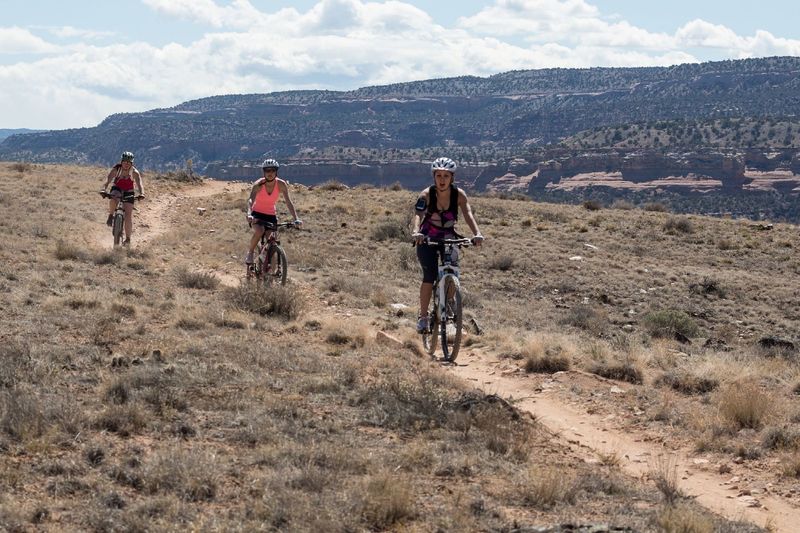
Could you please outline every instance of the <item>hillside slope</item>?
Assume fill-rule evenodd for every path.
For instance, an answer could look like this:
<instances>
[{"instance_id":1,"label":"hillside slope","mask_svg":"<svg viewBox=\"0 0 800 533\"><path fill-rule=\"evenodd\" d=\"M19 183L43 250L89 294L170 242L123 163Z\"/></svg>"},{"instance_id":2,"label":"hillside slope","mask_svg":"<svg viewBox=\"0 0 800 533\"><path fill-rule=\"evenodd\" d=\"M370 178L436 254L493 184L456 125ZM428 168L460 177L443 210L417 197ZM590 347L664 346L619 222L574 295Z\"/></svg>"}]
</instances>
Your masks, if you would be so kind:
<instances>
[{"instance_id":1,"label":"hillside slope","mask_svg":"<svg viewBox=\"0 0 800 533\"><path fill-rule=\"evenodd\" d=\"M771 336L794 340L800 318L795 280L800 268L794 249L800 246L796 226L755 224L636 210L590 210L494 198L472 198L476 214L488 239L484 250L464 253L462 268L466 309L482 324L484 335L468 334L457 370L422 356L412 328L418 278L413 250L402 237L414 192L399 190L294 187L292 192L307 229L282 235L290 259L291 282L287 291L255 291L238 283L247 231L242 210L248 186L235 183L188 185L167 181L148 182L148 200L140 204L134 249L112 252L102 203L94 191L105 174L104 168L0 165L0 233L3 237L0 303L6 325L0 336L0 527L11 530L228 529L354 530L502 530L598 524L635 530L760 531L758 527L714 516L683 495L668 459L647 464L647 480L626 475L630 457L612 450L594 453L559 437L492 395L500 378L487 373L475 381L457 379L461 370L489 363L531 398L558 402L601 421L606 428L664 444L664 455L694 449L692 479L715 472L731 481L726 489L742 509L774 499L793 510L798 502L800 431L794 399L800 379L795 351L759 347L759 338ZM399 338L399 345L376 342L377 329ZM673 340L675 330L692 337L689 345ZM51 187L54 174L69 182L70 187ZM48 218L28 216L45 208Z\"/></svg>"},{"instance_id":2,"label":"hillside slope","mask_svg":"<svg viewBox=\"0 0 800 533\"><path fill-rule=\"evenodd\" d=\"M143 168L156 169L182 167L189 158L201 172L209 162L255 162L267 154L284 158L333 146L396 149L456 147L480 147L482 157L495 151L548 143L593 127L670 119L699 119L723 117L796 115L800 109L800 58L786 57L717 62L658 68L550 69L508 72L485 78L468 77L432 80L365 88L350 92L312 91L210 97L181 104L173 108L110 116L96 127L14 136L0 144L0 157L6 160L89 162L104 164L116 158L123 148L135 151Z\"/></svg>"}]
</instances>

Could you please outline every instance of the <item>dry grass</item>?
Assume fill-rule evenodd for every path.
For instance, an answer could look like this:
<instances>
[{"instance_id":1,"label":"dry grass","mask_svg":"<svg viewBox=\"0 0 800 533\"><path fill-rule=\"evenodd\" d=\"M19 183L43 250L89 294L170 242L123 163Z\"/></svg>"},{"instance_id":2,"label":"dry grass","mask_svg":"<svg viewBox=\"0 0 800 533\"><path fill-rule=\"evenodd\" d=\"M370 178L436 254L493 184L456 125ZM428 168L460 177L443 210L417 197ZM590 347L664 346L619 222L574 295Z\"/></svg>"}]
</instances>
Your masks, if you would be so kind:
<instances>
[{"instance_id":1,"label":"dry grass","mask_svg":"<svg viewBox=\"0 0 800 533\"><path fill-rule=\"evenodd\" d=\"M637 531L653 529L660 506L654 489L622 475L615 453L589 465L528 418L488 391L469 391L452 374L414 351L413 316L387 307L396 302L416 309L420 276L413 247L393 238L416 195L393 187L351 190L335 185L292 191L308 230L280 234L289 259L290 284L275 291L237 285L248 233L241 213L248 187L234 184L216 198L188 198L196 186L167 180L153 180L138 215L164 224L134 227L149 239L130 250L113 251L104 221L106 205L91 194L108 169L61 167L57 173L70 180L70 209L61 209L64 189L47 187L54 167L34 166L23 175L0 162L4 217L0 217L0 303L5 327L0 352L0 528L87 530L281 530L302 531L419 530L503 531L562 523L565 516ZM752 231L745 222L704 219L691 234L663 231L668 215L654 211L606 209L599 214L577 206L552 206L509 198L470 196L477 219L488 238L485 248L464 250L460 262L466 312L475 315L484 333L466 337L463 357L504 355L534 371L626 365L638 370L648 385L667 372L676 375L679 388L696 390L691 376L716 378L718 389L706 394L674 394L672 380L659 390L631 384L620 398L607 395L609 383L574 372L555 377L530 374L523 379L533 385L547 379L564 386L558 394L619 414L620 424L636 409L644 412L635 431L652 431L677 443L705 439L715 460L728 464L738 454L745 462L782 460L770 481L783 491L798 478L790 456L800 422L786 401L800 376L789 359L753 357L758 338L770 335L794 340L799 308L789 288L800 271L800 265L790 252L800 247L795 228L776 225L770 236ZM721 391L743 380L771 393L777 413L761 416L761 430L733 431L737 425L720 416ZM659 309L680 309L704 332L726 344L704 349L702 337L687 346L648 335L645 315ZM582 307L602 311L598 328L586 316L560 323L571 310ZM377 328L400 338L398 347L375 343ZM26 215L44 207L54 218L48 227ZM515 258L511 269L488 268L491 257ZM388 230L380 233L353 220L386 221ZM704 279L716 280L726 297L703 287ZM192 263L182 283L175 269ZM214 290L203 272L227 286ZM724 238L738 246L729 250L716 246ZM198 217L197 204L216 206Z\"/></svg>"},{"instance_id":2,"label":"dry grass","mask_svg":"<svg viewBox=\"0 0 800 533\"><path fill-rule=\"evenodd\" d=\"M775 404L774 399L756 385L752 383L733 383L720 390L717 402L719 411L722 417L736 429L760 429L765 422L768 415L773 409Z\"/></svg>"}]
</instances>

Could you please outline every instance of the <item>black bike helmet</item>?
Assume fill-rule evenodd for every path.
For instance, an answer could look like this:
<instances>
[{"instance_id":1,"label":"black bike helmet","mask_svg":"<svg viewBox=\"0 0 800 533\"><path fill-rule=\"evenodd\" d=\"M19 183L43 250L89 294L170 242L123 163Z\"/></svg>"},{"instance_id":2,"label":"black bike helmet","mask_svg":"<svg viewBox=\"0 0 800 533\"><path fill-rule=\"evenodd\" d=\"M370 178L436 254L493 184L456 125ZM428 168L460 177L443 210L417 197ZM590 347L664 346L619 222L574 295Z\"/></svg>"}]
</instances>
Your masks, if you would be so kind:
<instances>
[{"instance_id":1,"label":"black bike helmet","mask_svg":"<svg viewBox=\"0 0 800 533\"><path fill-rule=\"evenodd\" d=\"M134 161L134 155L131 151L126 151L122 153L121 160L123 162L127 161L132 162Z\"/></svg>"}]
</instances>

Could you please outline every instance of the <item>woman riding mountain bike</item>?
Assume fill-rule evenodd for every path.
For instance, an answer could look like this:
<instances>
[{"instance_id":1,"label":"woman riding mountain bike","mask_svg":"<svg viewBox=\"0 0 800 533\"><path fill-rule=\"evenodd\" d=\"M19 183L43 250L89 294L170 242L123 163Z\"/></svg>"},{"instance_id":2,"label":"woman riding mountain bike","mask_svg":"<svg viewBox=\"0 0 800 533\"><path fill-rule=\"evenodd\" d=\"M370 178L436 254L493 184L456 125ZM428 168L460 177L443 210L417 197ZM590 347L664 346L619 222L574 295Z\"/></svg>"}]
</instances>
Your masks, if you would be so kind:
<instances>
[{"instance_id":1,"label":"woman riding mountain bike","mask_svg":"<svg viewBox=\"0 0 800 533\"><path fill-rule=\"evenodd\" d=\"M101 192L105 193L109 184L113 182L110 192L109 212L106 224L111 226L118 203L122 200L124 208L124 224L125 236L124 245L130 245L132 233L132 220L134 201L137 197L144 198L144 191L140 172L133 166L134 156L132 152L126 151L122 154L120 162L114 165L108 174L106 182ZM139 192L138 197L134 190L138 188Z\"/></svg>"},{"instance_id":2,"label":"woman riding mountain bike","mask_svg":"<svg viewBox=\"0 0 800 533\"><path fill-rule=\"evenodd\" d=\"M420 307L417 328L418 334L428 330L428 309L431 298L433 285L437 277L440 248L421 245L425 239L450 239L461 238L455 229L460 209L473 235L472 242L478 247L484 241L474 217L467 196L463 190L455 186L454 182L456 167L456 163L449 158L441 157L433 161L431 168L434 184L422 191L415 205L416 213L413 222L412 236L416 244L417 257L424 272L419 294ZM451 258L454 266L457 266L457 253L455 258Z\"/></svg>"},{"instance_id":3,"label":"woman riding mountain bike","mask_svg":"<svg viewBox=\"0 0 800 533\"><path fill-rule=\"evenodd\" d=\"M290 196L287 183L277 176L280 165L275 159L267 159L262 164L263 176L254 183L248 202L248 213L247 217L253 228L253 233L245 260L248 265L253 263L255 249L268 226L274 227L277 223L276 204L281 194L294 220L295 226L300 227L303 223L298 217L293 203Z\"/></svg>"}]
</instances>

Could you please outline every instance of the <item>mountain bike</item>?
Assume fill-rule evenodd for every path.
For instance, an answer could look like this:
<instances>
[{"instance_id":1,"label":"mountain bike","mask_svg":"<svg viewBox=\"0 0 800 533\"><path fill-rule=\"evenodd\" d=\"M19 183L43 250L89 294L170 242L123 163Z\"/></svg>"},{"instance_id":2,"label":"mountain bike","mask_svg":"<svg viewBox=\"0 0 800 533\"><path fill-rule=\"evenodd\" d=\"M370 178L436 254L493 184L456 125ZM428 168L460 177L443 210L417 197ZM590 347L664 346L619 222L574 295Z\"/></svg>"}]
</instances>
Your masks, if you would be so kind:
<instances>
[{"instance_id":1,"label":"mountain bike","mask_svg":"<svg viewBox=\"0 0 800 533\"><path fill-rule=\"evenodd\" d=\"M293 221L275 224L266 224L264 232L257 247L257 254L252 264L247 265L247 278L259 280L268 286L278 282L284 286L287 279L288 267L287 258L285 252L281 246L278 236L279 228L297 228Z\"/></svg>"},{"instance_id":2,"label":"mountain bike","mask_svg":"<svg viewBox=\"0 0 800 533\"><path fill-rule=\"evenodd\" d=\"M472 239L465 238L436 240L425 238L423 245L435 246L439 247L439 265L437 278L433 286L433 305L428 317L428 329L422 333L423 346L429 354L433 356L437 347L437 339L441 341L441 347L444 361L454 362L458 354L461 342L463 321L462 300L456 249L473 245Z\"/></svg>"},{"instance_id":3,"label":"mountain bike","mask_svg":"<svg viewBox=\"0 0 800 533\"><path fill-rule=\"evenodd\" d=\"M118 246L122 241L125 217L124 207L124 203L121 196L114 195L105 191L99 191L99 194L104 198L109 199L116 198L118 202L113 215L111 228L114 241L114 246ZM133 200L141 200L145 196L140 195L136 195ZM133 209L136 210L135 206Z\"/></svg>"}]
</instances>

